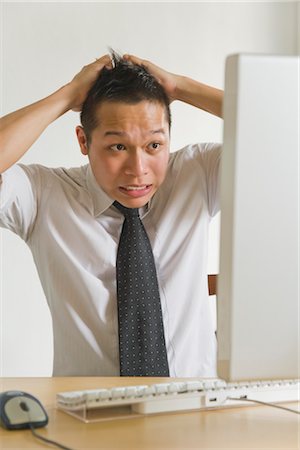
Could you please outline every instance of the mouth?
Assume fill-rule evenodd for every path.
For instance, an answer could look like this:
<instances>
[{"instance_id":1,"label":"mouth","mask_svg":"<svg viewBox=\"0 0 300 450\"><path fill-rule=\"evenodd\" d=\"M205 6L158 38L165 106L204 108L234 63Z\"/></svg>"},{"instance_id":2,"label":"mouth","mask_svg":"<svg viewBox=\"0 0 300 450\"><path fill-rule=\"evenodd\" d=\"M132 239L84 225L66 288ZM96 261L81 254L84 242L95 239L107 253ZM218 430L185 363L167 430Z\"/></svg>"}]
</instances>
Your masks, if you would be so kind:
<instances>
[{"instance_id":1,"label":"mouth","mask_svg":"<svg viewBox=\"0 0 300 450\"><path fill-rule=\"evenodd\" d=\"M121 192L127 196L133 197L135 198L144 196L149 194L152 189L152 184L148 185L144 184L146 185L136 185L120 186L119 189Z\"/></svg>"}]
</instances>

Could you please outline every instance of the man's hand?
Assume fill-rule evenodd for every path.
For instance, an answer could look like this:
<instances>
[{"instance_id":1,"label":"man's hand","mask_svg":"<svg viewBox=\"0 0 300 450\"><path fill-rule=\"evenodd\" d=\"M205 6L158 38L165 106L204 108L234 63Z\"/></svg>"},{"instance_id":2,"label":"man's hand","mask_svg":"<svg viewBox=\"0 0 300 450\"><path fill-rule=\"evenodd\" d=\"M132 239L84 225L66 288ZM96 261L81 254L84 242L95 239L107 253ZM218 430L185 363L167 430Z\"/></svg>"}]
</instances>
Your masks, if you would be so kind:
<instances>
[{"instance_id":1,"label":"man's hand","mask_svg":"<svg viewBox=\"0 0 300 450\"><path fill-rule=\"evenodd\" d=\"M112 66L111 57L108 55L104 55L92 63L83 67L81 71L77 74L69 84L69 86L73 95L70 109L74 111L81 111L84 102L90 89L98 77L101 71L105 67L111 70Z\"/></svg>"},{"instance_id":2,"label":"man's hand","mask_svg":"<svg viewBox=\"0 0 300 450\"><path fill-rule=\"evenodd\" d=\"M187 103L221 118L222 116L223 91L196 81L185 76L177 75L164 70L147 60L142 59L135 56L126 54L122 58L135 64L144 66L157 80L164 88L171 102L177 100Z\"/></svg>"},{"instance_id":3,"label":"man's hand","mask_svg":"<svg viewBox=\"0 0 300 450\"><path fill-rule=\"evenodd\" d=\"M75 111L80 111L90 89L96 80L99 74L104 67L111 69L112 67L111 59L109 55L105 55L83 68L73 79L73 80L52 94L45 98L9 114L0 119L0 174L6 170L19 160L24 153L28 150L50 123L71 109Z\"/></svg>"},{"instance_id":4,"label":"man's hand","mask_svg":"<svg viewBox=\"0 0 300 450\"><path fill-rule=\"evenodd\" d=\"M177 86L179 82L180 78L179 76L172 73L166 71L147 60L142 59L132 55L126 54L122 57L127 61L131 62L134 64L140 65L145 67L151 75L153 75L156 79L162 86L166 92L171 102L178 99L177 94Z\"/></svg>"}]
</instances>

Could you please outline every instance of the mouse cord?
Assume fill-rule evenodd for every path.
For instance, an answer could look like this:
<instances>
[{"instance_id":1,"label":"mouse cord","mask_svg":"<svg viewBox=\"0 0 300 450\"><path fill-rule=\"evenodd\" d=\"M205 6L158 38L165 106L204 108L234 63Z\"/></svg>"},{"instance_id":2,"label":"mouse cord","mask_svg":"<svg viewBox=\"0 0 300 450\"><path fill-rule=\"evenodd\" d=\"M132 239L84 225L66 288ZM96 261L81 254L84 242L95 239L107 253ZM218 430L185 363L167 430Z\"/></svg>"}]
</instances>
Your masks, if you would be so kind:
<instances>
[{"instance_id":1,"label":"mouse cord","mask_svg":"<svg viewBox=\"0 0 300 450\"><path fill-rule=\"evenodd\" d=\"M30 409L28 405L24 400L20 404L21 409L27 413L29 420L29 427L34 437L35 437L50 445L54 445L63 450L75 450L61 444L56 441L48 439L37 433L31 420L30 413Z\"/></svg>"},{"instance_id":2,"label":"mouse cord","mask_svg":"<svg viewBox=\"0 0 300 450\"><path fill-rule=\"evenodd\" d=\"M29 422L29 426L32 433L36 438L41 440L47 443L47 444L56 446L61 449L66 450L75 450L68 447L67 447L53 440L48 439L44 437L36 432L34 427L31 422L30 424Z\"/></svg>"}]
</instances>

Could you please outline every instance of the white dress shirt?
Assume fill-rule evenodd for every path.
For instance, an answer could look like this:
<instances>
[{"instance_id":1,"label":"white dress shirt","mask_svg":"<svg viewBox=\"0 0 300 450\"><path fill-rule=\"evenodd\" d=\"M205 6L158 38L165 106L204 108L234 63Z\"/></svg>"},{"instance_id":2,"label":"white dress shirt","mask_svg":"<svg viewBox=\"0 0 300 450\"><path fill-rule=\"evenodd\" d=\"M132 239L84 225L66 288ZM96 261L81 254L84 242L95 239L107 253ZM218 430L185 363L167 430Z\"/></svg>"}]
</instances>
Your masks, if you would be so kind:
<instances>
[{"instance_id":1,"label":"white dress shirt","mask_svg":"<svg viewBox=\"0 0 300 450\"><path fill-rule=\"evenodd\" d=\"M52 315L54 342L54 362L53 375L58 376L119 376L118 323L116 288L116 256L119 238L124 218L121 213L112 206L113 200L106 195L96 182L90 165L69 169L20 164L12 167L2 174L0 213L0 225L18 234L30 247ZM216 341L209 303L207 275L207 257L209 222L219 209L218 192L219 165L221 149L219 144L195 144L171 154L166 179L143 211L141 216L152 246L158 277L170 374L174 377L205 377L216 376Z\"/></svg>"}]
</instances>

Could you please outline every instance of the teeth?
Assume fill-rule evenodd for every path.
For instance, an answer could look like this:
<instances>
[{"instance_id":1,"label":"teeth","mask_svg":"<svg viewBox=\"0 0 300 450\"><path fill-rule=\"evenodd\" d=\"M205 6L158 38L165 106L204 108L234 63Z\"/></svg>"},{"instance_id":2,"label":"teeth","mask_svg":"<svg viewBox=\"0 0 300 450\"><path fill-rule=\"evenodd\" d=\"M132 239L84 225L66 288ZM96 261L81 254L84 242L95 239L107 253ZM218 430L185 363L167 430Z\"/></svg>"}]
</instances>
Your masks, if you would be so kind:
<instances>
[{"instance_id":1,"label":"teeth","mask_svg":"<svg viewBox=\"0 0 300 450\"><path fill-rule=\"evenodd\" d=\"M134 186L128 186L123 189L130 190L142 190L146 188L146 184L145 186L138 186L140 187Z\"/></svg>"}]
</instances>

